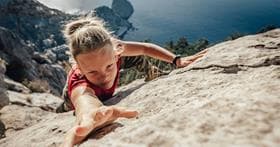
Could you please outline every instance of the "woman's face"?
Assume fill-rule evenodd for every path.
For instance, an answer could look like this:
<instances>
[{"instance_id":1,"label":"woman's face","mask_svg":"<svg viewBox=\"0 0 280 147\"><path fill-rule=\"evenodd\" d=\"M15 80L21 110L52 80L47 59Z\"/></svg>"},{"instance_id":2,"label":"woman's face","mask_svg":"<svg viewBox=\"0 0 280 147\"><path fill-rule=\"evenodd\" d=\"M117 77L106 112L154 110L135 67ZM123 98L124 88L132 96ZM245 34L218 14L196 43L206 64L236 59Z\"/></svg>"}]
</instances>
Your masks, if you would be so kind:
<instances>
[{"instance_id":1,"label":"woman's face","mask_svg":"<svg viewBox=\"0 0 280 147\"><path fill-rule=\"evenodd\" d=\"M108 89L112 87L117 74L117 65L118 57L111 44L107 44L101 49L97 51L93 51L88 53L82 54L77 55L76 59L79 67L83 75L85 75L88 80L93 84L105 89Z\"/></svg>"}]
</instances>

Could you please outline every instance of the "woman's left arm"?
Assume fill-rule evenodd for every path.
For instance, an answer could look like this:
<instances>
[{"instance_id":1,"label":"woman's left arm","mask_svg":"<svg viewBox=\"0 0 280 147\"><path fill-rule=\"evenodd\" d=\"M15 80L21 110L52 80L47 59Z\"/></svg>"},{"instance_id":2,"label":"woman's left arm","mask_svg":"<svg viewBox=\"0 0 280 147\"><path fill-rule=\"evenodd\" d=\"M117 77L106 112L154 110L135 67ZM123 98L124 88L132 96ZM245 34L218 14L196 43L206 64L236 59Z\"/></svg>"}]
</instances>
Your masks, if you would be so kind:
<instances>
[{"instance_id":1,"label":"woman's left arm","mask_svg":"<svg viewBox=\"0 0 280 147\"><path fill-rule=\"evenodd\" d=\"M135 42L131 41L127 41L115 40L115 42L117 42L118 47L122 48L123 50L121 56L135 56L144 55L161 60L169 63L173 63L174 58L175 60L176 55L166 49L163 48L157 45L151 43ZM178 68L187 66L188 65L193 62L199 58L203 57L203 56L207 51L208 50L204 50L194 55L180 58L177 60L176 61L176 65Z\"/></svg>"}]
</instances>

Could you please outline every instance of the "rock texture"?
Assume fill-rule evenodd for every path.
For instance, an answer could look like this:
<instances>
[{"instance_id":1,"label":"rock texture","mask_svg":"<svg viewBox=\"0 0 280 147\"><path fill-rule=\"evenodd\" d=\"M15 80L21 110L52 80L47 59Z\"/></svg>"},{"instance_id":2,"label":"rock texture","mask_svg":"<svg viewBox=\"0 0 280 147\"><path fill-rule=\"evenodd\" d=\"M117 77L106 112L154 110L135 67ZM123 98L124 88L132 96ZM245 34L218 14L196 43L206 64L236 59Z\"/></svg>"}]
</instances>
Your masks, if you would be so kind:
<instances>
[{"instance_id":1,"label":"rock texture","mask_svg":"<svg viewBox=\"0 0 280 147\"><path fill-rule=\"evenodd\" d=\"M36 0L1 0L0 5L0 19L1 17L0 25L11 30L17 34L22 38L27 41L29 41L30 45L34 45L38 47L36 49L41 51L47 48L53 47L57 45L60 45L64 43L64 39L60 30L62 29L63 22L75 17L57 10L49 8L42 4Z\"/></svg>"},{"instance_id":2,"label":"rock texture","mask_svg":"<svg viewBox=\"0 0 280 147\"><path fill-rule=\"evenodd\" d=\"M11 136L18 131L29 127L36 124L42 120L47 116L51 116L51 115L55 114L55 108L57 108L62 101L61 99L53 95L45 93L37 93L27 94L21 93L14 91L9 91L11 90L7 91L7 92L10 99L10 105L6 106L2 109L0 111L0 119L4 128L5 129L1 129L1 124L0 127L0 135L3 137L7 137Z\"/></svg>"},{"instance_id":3,"label":"rock texture","mask_svg":"<svg viewBox=\"0 0 280 147\"><path fill-rule=\"evenodd\" d=\"M8 98L6 90L7 90L7 87L4 81L4 74L6 70L5 64L4 59L3 61L0 57L0 109L5 106L9 104L9 98Z\"/></svg>"},{"instance_id":4,"label":"rock texture","mask_svg":"<svg viewBox=\"0 0 280 147\"><path fill-rule=\"evenodd\" d=\"M280 143L280 32L280 28L266 33L243 37L233 41L229 41L210 47L207 55L189 66L185 68L176 70L168 75L146 83L141 80L138 80L124 87L119 88L115 97L109 100L106 104L110 105L114 104L138 110L140 114L138 118L129 120L123 119L117 121L111 125L92 133L87 140L80 145L81 147L102 146L176 146L244 146L248 147L255 146L264 146L277 147ZM71 112L61 114L57 114L45 115L40 122L0 140L0 146L10 147L17 146L58 146L62 141L66 131L74 124L74 117Z\"/></svg>"},{"instance_id":5,"label":"rock texture","mask_svg":"<svg viewBox=\"0 0 280 147\"><path fill-rule=\"evenodd\" d=\"M60 95L66 80L66 74L62 66L57 64L51 64L47 62L41 62L36 58L34 57L36 54L33 47L27 45L25 41L16 34L9 30L5 28L0 27L0 57L7 63L6 68L7 70L5 74L9 77L15 81L20 82L24 84L33 91L38 92L46 92L48 91L56 95ZM50 60L46 57L42 57L42 60Z\"/></svg>"}]
</instances>

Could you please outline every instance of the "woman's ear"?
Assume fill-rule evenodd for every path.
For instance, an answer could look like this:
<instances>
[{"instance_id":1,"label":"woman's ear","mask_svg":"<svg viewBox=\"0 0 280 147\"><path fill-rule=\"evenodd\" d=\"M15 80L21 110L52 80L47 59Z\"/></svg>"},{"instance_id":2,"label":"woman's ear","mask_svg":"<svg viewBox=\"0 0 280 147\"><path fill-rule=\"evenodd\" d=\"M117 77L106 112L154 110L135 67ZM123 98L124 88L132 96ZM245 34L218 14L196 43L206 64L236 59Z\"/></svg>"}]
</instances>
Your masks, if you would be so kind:
<instances>
[{"instance_id":1,"label":"woman's ear","mask_svg":"<svg viewBox=\"0 0 280 147\"><path fill-rule=\"evenodd\" d=\"M124 51L124 46L121 40L120 40L113 38L112 40L114 51L116 56L121 56L121 55Z\"/></svg>"},{"instance_id":2,"label":"woman's ear","mask_svg":"<svg viewBox=\"0 0 280 147\"><path fill-rule=\"evenodd\" d=\"M121 56L121 55L124 51L124 49L122 45L118 45L114 50L115 52L116 57L117 56Z\"/></svg>"},{"instance_id":3,"label":"woman's ear","mask_svg":"<svg viewBox=\"0 0 280 147\"><path fill-rule=\"evenodd\" d=\"M116 57L120 58L121 57L123 53L125 48L124 49L124 45L122 41L116 38L112 37L111 36L111 40L114 51Z\"/></svg>"}]
</instances>

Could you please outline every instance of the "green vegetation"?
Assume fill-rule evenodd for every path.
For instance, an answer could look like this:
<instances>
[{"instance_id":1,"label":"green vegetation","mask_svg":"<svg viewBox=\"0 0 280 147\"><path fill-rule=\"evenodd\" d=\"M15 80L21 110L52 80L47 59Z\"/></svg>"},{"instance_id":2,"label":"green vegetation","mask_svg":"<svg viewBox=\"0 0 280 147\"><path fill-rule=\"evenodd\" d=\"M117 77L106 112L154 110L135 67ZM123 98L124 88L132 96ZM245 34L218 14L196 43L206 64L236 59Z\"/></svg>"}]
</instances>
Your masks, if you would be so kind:
<instances>
[{"instance_id":1,"label":"green vegetation","mask_svg":"<svg viewBox=\"0 0 280 147\"><path fill-rule=\"evenodd\" d=\"M209 46L209 41L206 39L200 39L197 41L193 43L190 43L188 42L186 37L182 37L175 41L175 42L171 40L172 41L166 42L166 43L163 47L176 54L179 54L183 56L189 56L194 54L204 49ZM120 85L125 85L135 80L136 79L144 78L145 77L145 73L137 71L135 68L131 68L131 69L124 70L121 72ZM151 64L155 66L164 71L169 72L176 68L172 64L148 57L145 57ZM153 42L150 40L145 40L142 42Z\"/></svg>"},{"instance_id":2,"label":"green vegetation","mask_svg":"<svg viewBox=\"0 0 280 147\"><path fill-rule=\"evenodd\" d=\"M246 33L236 32L233 33L229 35L229 36L225 38L225 41L234 40L238 38L242 37L249 34ZM277 26L272 24L268 25L267 25L259 29L256 33L257 34L261 33L265 33L266 32L277 28Z\"/></svg>"},{"instance_id":3,"label":"green vegetation","mask_svg":"<svg viewBox=\"0 0 280 147\"><path fill-rule=\"evenodd\" d=\"M246 34L239 32L235 32L233 33L227 37L226 36L225 41L234 40L241 37L245 36Z\"/></svg>"},{"instance_id":4,"label":"green vegetation","mask_svg":"<svg viewBox=\"0 0 280 147\"><path fill-rule=\"evenodd\" d=\"M272 25L268 25L263 27L258 31L256 32L259 33L263 33L277 28L276 25L270 24Z\"/></svg>"}]
</instances>

